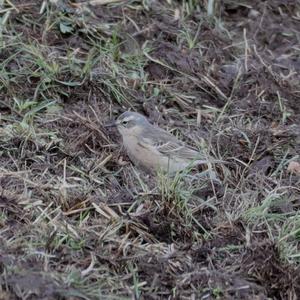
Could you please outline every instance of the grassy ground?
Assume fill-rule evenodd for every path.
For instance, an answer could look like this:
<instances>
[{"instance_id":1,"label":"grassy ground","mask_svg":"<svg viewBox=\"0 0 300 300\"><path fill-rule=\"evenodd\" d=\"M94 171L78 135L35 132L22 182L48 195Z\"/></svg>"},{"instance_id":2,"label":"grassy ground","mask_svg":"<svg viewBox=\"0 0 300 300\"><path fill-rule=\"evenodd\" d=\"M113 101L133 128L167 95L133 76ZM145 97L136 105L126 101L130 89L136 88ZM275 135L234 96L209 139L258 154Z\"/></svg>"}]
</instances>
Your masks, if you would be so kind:
<instances>
[{"instance_id":1,"label":"grassy ground","mask_svg":"<svg viewBox=\"0 0 300 300\"><path fill-rule=\"evenodd\" d=\"M300 294L300 214L299 169L287 170L292 162L299 162L300 144L300 72L299 41L300 3L296 1L271 0L267 1L180 1L128 0L102 5L95 0L93 6L77 1L60 1L0 0L0 110L1 114L0 173L0 299L267 299L296 299ZM181 176L171 179L164 176L152 176L133 166L121 147L120 137L114 129L107 129L102 126L128 108L145 114L153 122L177 135L182 139L209 152L216 158L228 162L217 169L223 183L215 187L193 175L188 181Z\"/></svg>"}]
</instances>

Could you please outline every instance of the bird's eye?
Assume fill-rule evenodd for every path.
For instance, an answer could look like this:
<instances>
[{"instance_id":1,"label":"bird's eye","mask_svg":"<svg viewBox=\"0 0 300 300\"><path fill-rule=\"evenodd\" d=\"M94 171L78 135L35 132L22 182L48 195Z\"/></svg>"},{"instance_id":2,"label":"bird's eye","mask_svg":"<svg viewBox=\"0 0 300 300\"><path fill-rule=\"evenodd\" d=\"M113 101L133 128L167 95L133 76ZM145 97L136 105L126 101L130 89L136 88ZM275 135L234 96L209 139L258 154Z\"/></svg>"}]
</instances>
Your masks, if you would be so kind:
<instances>
[{"instance_id":1,"label":"bird's eye","mask_svg":"<svg viewBox=\"0 0 300 300\"><path fill-rule=\"evenodd\" d=\"M122 123L125 127L128 123L128 121L127 120L123 120Z\"/></svg>"}]
</instances>

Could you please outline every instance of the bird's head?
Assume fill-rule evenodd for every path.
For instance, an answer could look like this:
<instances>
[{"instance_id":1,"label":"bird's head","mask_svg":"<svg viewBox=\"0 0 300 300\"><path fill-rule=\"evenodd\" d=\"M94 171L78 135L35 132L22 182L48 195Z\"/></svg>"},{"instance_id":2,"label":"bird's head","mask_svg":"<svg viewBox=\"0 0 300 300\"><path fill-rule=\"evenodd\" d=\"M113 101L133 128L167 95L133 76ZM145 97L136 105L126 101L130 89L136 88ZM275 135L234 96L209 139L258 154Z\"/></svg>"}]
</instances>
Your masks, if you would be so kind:
<instances>
[{"instance_id":1,"label":"bird's head","mask_svg":"<svg viewBox=\"0 0 300 300\"><path fill-rule=\"evenodd\" d=\"M150 125L146 117L138 113L134 112L127 111L123 113L117 118L117 119L115 123L119 132L123 136L127 134L137 134L143 131L146 127Z\"/></svg>"}]
</instances>

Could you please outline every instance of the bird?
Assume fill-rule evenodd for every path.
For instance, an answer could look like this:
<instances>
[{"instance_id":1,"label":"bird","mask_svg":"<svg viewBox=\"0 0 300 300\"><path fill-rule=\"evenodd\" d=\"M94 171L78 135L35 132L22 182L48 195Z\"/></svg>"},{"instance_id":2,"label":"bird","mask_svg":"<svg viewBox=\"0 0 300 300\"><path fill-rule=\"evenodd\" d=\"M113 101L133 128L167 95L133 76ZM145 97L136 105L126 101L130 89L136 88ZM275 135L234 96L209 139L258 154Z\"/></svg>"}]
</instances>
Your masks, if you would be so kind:
<instances>
[{"instance_id":1,"label":"bird","mask_svg":"<svg viewBox=\"0 0 300 300\"><path fill-rule=\"evenodd\" d=\"M161 128L155 125L151 124L145 116L139 113L130 111L126 111L120 115L114 123L122 137L124 146L130 159L134 164L139 165L149 170L156 171L161 171L173 174L183 170L189 168L204 164L209 165L214 161L210 161L196 149L186 144L182 141L178 139L172 134Z\"/></svg>"}]
</instances>

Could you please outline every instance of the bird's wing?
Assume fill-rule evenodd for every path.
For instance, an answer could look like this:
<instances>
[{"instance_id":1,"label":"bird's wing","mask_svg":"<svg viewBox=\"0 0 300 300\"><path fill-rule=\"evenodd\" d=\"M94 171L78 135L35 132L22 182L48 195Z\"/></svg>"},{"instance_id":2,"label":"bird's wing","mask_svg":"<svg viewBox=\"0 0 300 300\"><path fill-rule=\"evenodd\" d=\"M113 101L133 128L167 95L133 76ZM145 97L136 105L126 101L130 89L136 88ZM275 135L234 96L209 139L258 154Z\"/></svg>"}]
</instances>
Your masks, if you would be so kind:
<instances>
[{"instance_id":1,"label":"bird's wing","mask_svg":"<svg viewBox=\"0 0 300 300\"><path fill-rule=\"evenodd\" d=\"M157 150L162 153L166 155L171 157L174 156L185 159L194 159L199 158L200 154L200 153L193 149L183 144L179 144L172 141L169 141L165 143L160 143L156 145Z\"/></svg>"},{"instance_id":2,"label":"bird's wing","mask_svg":"<svg viewBox=\"0 0 300 300\"><path fill-rule=\"evenodd\" d=\"M200 158L200 154L197 150L190 147L186 145L171 134L163 130L157 128L155 134L148 132L139 142L140 146L160 152L160 153L169 157L173 157L185 159L191 159L191 160Z\"/></svg>"}]
</instances>

